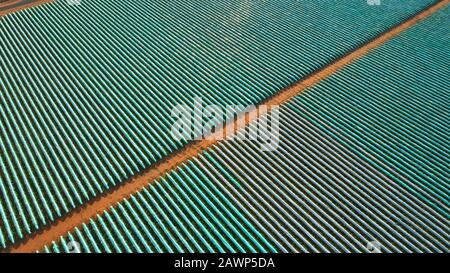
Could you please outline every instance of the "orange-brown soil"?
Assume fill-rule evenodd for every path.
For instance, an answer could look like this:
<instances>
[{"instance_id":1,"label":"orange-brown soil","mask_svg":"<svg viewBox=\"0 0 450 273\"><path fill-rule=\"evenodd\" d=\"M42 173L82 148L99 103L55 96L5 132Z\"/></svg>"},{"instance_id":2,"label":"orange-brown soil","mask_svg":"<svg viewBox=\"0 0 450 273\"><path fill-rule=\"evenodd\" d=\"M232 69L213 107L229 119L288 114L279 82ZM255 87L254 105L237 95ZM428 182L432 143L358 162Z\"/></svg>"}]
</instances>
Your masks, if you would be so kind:
<instances>
[{"instance_id":1,"label":"orange-brown soil","mask_svg":"<svg viewBox=\"0 0 450 273\"><path fill-rule=\"evenodd\" d=\"M54 1L52 0L4 0L0 0L0 17L21 10L47 3Z\"/></svg>"}]
</instances>

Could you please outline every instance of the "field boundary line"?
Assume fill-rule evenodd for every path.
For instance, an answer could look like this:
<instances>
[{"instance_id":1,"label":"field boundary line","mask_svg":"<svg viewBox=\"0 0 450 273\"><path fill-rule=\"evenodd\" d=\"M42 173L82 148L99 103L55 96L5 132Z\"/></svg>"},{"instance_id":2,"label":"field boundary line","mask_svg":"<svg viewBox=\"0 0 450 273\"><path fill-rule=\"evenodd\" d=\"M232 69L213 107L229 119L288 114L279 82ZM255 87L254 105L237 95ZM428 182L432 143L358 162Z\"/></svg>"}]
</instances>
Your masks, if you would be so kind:
<instances>
[{"instance_id":1,"label":"field boundary line","mask_svg":"<svg viewBox=\"0 0 450 273\"><path fill-rule=\"evenodd\" d=\"M50 3L54 1L55 0L16 0L14 1L7 1L1 4L0 3L0 19L2 18L1 17L12 13L30 8L44 4ZM14 8L4 9L8 7L8 6L20 4L20 2L26 2Z\"/></svg>"}]
</instances>

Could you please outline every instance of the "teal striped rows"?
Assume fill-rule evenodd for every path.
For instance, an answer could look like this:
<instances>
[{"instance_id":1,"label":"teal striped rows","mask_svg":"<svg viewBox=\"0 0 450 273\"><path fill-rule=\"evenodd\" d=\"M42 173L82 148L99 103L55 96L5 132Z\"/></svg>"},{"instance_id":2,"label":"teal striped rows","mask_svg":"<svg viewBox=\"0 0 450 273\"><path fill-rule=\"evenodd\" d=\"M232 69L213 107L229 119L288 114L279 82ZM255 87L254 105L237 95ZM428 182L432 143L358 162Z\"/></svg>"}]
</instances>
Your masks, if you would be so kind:
<instances>
[{"instance_id":1,"label":"teal striped rows","mask_svg":"<svg viewBox=\"0 0 450 273\"><path fill-rule=\"evenodd\" d=\"M296 99L314 117L310 120L318 126L323 122L330 125L333 130L323 129L329 134L349 147L395 181L407 188L446 216L450 217L450 52L449 42L450 32L450 5L431 18L384 44L374 52L314 87L306 94Z\"/></svg>"},{"instance_id":2,"label":"teal striped rows","mask_svg":"<svg viewBox=\"0 0 450 273\"><path fill-rule=\"evenodd\" d=\"M43 252L70 252L70 242L80 242L81 252L367 252L369 243L380 242L382 252L450 252L450 225L448 200L449 134L449 49L446 45L450 30L445 23L450 19L449 6L383 45L297 97L282 107L280 148L272 152L263 152L257 142L227 141L219 143L121 203L81 226L45 248Z\"/></svg>"},{"instance_id":3,"label":"teal striped rows","mask_svg":"<svg viewBox=\"0 0 450 273\"><path fill-rule=\"evenodd\" d=\"M381 243L383 252L449 252L450 223L448 219L391 179L310 122L310 114L298 102L293 102L283 110L282 142L277 152L261 152L258 142L224 142L203 153L148 187L66 235L60 241L45 248L43 252L74 252L73 242L80 243L81 252L368 252L367 243L376 241Z\"/></svg>"},{"instance_id":4,"label":"teal striped rows","mask_svg":"<svg viewBox=\"0 0 450 273\"><path fill-rule=\"evenodd\" d=\"M96 0L82 1L81 5L71 6L64 0L0 17L0 246L5 247L58 218L113 186L125 180L185 144L171 139L169 131L173 121L169 114L174 104L192 103L192 97L200 96L206 104L251 104L259 101L366 42L371 38L418 12L436 1L428 0L383 0L381 6L370 6L363 0L346 1L316 0L294 1L281 0L263 1L212 0L206 1L168 1L164 0L144 1L102 1Z\"/></svg>"}]
</instances>

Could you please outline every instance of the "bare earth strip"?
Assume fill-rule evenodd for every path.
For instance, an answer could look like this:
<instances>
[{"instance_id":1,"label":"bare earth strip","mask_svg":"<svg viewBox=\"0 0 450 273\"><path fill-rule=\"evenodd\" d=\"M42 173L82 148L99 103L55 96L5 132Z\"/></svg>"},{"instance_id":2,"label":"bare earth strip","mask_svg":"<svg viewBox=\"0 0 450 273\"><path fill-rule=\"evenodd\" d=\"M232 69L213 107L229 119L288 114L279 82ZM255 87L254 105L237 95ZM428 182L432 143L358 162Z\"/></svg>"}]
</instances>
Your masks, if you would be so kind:
<instances>
[{"instance_id":1,"label":"bare earth strip","mask_svg":"<svg viewBox=\"0 0 450 273\"><path fill-rule=\"evenodd\" d=\"M68 232L95 217L124 199L146 187L148 184L169 172L218 142L217 140L204 140L191 142L183 148L169 155L163 160L149 167L141 173L136 175L112 189L102 194L60 219L54 222L40 231L29 236L22 241L6 250L12 253L23 253L32 252L39 250L57 240ZM392 28L371 41L352 52L321 69L311 74L292 85L276 93L259 104L271 106L283 104L306 89L319 82L367 53L403 31L447 5L450 0L442 0L426 9L400 24ZM245 126L238 127L237 121L233 124L231 124L225 129L234 130L242 129ZM253 120L249 119L244 124L246 125ZM258 115L248 115L255 118ZM265 114L260 111L259 115Z\"/></svg>"},{"instance_id":2,"label":"bare earth strip","mask_svg":"<svg viewBox=\"0 0 450 273\"><path fill-rule=\"evenodd\" d=\"M52 2L54 0L7 0L4 2L0 2L0 17L8 14L36 6L43 4Z\"/></svg>"}]
</instances>

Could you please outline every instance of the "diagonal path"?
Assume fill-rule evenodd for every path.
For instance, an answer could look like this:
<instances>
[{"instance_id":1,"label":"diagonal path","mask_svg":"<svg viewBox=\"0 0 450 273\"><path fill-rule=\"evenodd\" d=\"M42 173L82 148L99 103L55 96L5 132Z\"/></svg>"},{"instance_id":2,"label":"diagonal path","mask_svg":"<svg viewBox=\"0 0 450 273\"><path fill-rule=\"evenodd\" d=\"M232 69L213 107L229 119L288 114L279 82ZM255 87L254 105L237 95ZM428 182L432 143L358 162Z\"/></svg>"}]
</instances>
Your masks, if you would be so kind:
<instances>
[{"instance_id":1,"label":"diagonal path","mask_svg":"<svg viewBox=\"0 0 450 273\"><path fill-rule=\"evenodd\" d=\"M4 0L0 1L0 16L2 16L21 10L29 8L46 3L49 3L53 1L51 0Z\"/></svg>"}]
</instances>

